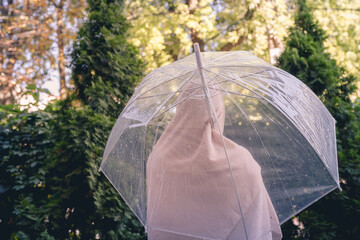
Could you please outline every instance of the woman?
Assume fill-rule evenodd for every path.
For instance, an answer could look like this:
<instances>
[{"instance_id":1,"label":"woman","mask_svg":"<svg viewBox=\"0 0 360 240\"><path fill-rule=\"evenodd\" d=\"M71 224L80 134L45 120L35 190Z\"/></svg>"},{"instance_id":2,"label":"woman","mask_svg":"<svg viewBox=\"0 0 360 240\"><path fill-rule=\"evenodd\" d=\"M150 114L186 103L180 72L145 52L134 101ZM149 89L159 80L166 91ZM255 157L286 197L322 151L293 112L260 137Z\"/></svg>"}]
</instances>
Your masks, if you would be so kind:
<instances>
[{"instance_id":1,"label":"woman","mask_svg":"<svg viewBox=\"0 0 360 240\"><path fill-rule=\"evenodd\" d=\"M201 82L197 79L185 85L176 101L176 113L164 131L154 147L148 159L147 166L147 228L149 240L181 240L214 239L240 240L245 239L256 240L281 239L282 235L276 213L263 183L261 175L261 169L248 150L225 137L221 136L224 128L225 116L225 109L222 94L216 90L211 90L212 109L208 100L202 93ZM209 111L215 111L217 119L210 117Z\"/></svg>"}]
</instances>

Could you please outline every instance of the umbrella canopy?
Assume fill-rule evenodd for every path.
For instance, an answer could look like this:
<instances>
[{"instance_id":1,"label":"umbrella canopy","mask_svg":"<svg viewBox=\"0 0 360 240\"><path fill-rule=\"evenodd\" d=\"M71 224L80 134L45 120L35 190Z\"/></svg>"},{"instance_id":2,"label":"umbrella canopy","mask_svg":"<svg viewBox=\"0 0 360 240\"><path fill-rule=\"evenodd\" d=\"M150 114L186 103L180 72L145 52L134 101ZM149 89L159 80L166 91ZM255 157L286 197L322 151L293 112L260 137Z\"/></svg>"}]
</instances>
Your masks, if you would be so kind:
<instances>
[{"instance_id":1,"label":"umbrella canopy","mask_svg":"<svg viewBox=\"0 0 360 240\"><path fill-rule=\"evenodd\" d=\"M303 83L291 75L244 51L200 53L196 44L195 53L164 67L158 68L146 76L115 123L107 143L100 169L114 186L145 227L151 240L174 239L281 239L280 225L305 208L339 186L335 131L335 121L316 95Z\"/></svg>"}]
</instances>

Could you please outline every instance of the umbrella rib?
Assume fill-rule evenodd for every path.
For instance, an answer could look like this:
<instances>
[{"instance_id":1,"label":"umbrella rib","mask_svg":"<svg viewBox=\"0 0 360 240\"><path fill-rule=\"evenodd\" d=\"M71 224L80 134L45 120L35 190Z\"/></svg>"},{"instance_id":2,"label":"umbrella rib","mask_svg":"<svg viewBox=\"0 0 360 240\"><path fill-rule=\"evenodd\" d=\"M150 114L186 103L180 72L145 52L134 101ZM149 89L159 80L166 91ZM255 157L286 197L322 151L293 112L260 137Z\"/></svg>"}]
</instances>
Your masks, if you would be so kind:
<instances>
[{"instance_id":1,"label":"umbrella rib","mask_svg":"<svg viewBox=\"0 0 360 240\"><path fill-rule=\"evenodd\" d=\"M197 87L202 87L202 85L195 82L189 82L189 84L193 84L199 86Z\"/></svg>"},{"instance_id":2,"label":"umbrella rib","mask_svg":"<svg viewBox=\"0 0 360 240\"><path fill-rule=\"evenodd\" d=\"M305 205L301 208L296 211L298 213L299 213L311 205L319 200L325 196L329 193L336 189L338 187L333 187L324 192L324 194L316 198L312 201ZM291 217L286 218L280 222L279 221L279 225L281 225L293 217L294 216L289 216Z\"/></svg>"},{"instance_id":3,"label":"umbrella rib","mask_svg":"<svg viewBox=\"0 0 360 240\"><path fill-rule=\"evenodd\" d=\"M154 118L158 117L161 114L158 114L161 109L175 94L176 93L172 93L164 102L158 109L158 110L153 113L153 114L146 123L147 124ZM187 80L182 83L182 84L179 88L179 90L184 86L191 80L193 79L197 72L196 70L193 75Z\"/></svg>"},{"instance_id":4,"label":"umbrella rib","mask_svg":"<svg viewBox=\"0 0 360 240\"><path fill-rule=\"evenodd\" d=\"M211 78L207 83L207 84L209 88L209 84L213 82L215 78L219 77L221 76L217 74L213 74L216 76L212 77L209 78Z\"/></svg>"},{"instance_id":5,"label":"umbrella rib","mask_svg":"<svg viewBox=\"0 0 360 240\"><path fill-rule=\"evenodd\" d=\"M147 130L145 126L143 129L144 137L143 135L143 140L141 146L141 154L143 165L141 168L141 172L143 179L146 179L146 159L145 161L146 153L146 130ZM142 207L142 211L138 214L142 216L145 220L146 218L146 213L144 217L143 215L147 208L147 198L146 185L145 181L140 181L139 185L140 189L142 189L143 194L140 194L140 199ZM147 221L146 219L145 222Z\"/></svg>"},{"instance_id":6,"label":"umbrella rib","mask_svg":"<svg viewBox=\"0 0 360 240\"><path fill-rule=\"evenodd\" d=\"M210 120L211 128L214 128L214 124L213 122L211 110L212 100L210 97L209 92L208 85L207 87L205 76L204 78L203 63L201 56L200 48L198 43L194 43L194 48L197 65L199 72L200 77L202 84L202 88L206 98L207 98L207 107L209 115Z\"/></svg>"},{"instance_id":7,"label":"umbrella rib","mask_svg":"<svg viewBox=\"0 0 360 240\"><path fill-rule=\"evenodd\" d=\"M224 75L221 77L227 78L229 82L231 82L248 90L256 95L260 97L260 99L264 100L265 101L273 106L281 112L288 117L288 119L295 125L293 126L297 126L297 125L288 114L279 107L277 106L266 98L260 95L260 94L253 90L236 81L235 81L228 76Z\"/></svg>"},{"instance_id":8,"label":"umbrella rib","mask_svg":"<svg viewBox=\"0 0 360 240\"><path fill-rule=\"evenodd\" d=\"M337 186L338 186L339 190L343 190L342 189L340 185L336 179L338 179L338 177L335 177L329 169L329 167L327 163L323 160L320 154L316 148L314 148L314 150L318 156L321 160L321 161L324 166L328 171L328 172L334 181ZM304 134L304 133L300 131L296 123L291 120L291 121L298 130L299 131L301 135L303 135L307 142L311 145L312 145L308 139ZM279 72L282 72L287 74L289 74L284 71L280 69L281 71ZM279 78L275 71L275 75L278 80Z\"/></svg>"},{"instance_id":9,"label":"umbrella rib","mask_svg":"<svg viewBox=\"0 0 360 240\"><path fill-rule=\"evenodd\" d=\"M146 83L152 83L157 80L156 77L153 81L151 80L146 80L151 77L153 77L151 76L157 73L161 73L168 76L172 77L176 77L176 76L168 74L168 73L161 71L162 70L166 70L166 68L177 68L175 67L167 67L163 66L165 67L161 67L157 69L156 69L147 75L144 79L145 81L149 81ZM193 70L189 70L189 68L188 68L186 69L179 74L179 76L181 76ZM195 69L196 68L192 69L195 70Z\"/></svg>"},{"instance_id":10,"label":"umbrella rib","mask_svg":"<svg viewBox=\"0 0 360 240\"><path fill-rule=\"evenodd\" d=\"M248 87L245 86L238 82L234 81L231 77L226 75L227 74L216 73L210 70L206 69L204 70L206 71L219 76L225 78L225 80L217 83L220 83L218 84L225 82L231 82L244 88L257 95L261 98L266 99L258 93L253 90L252 90ZM270 71L272 69L270 68L256 73L252 73L244 76L239 76L239 78L243 78L258 74L264 72ZM225 72L227 71L222 71Z\"/></svg>"},{"instance_id":11,"label":"umbrella rib","mask_svg":"<svg viewBox=\"0 0 360 240\"><path fill-rule=\"evenodd\" d=\"M239 208L242 221L246 238L247 240L248 238L248 236L245 223L244 215L242 211L240 200L237 188L235 182L234 178L231 164L229 159L228 152L225 142L223 134L221 130L220 124L218 119L213 105L211 105L211 108L213 112L215 119L215 121L219 130L219 131L224 148L225 153L227 161L231 176L234 187L235 192L238 203Z\"/></svg>"},{"instance_id":12,"label":"umbrella rib","mask_svg":"<svg viewBox=\"0 0 360 240\"><path fill-rule=\"evenodd\" d=\"M230 91L226 91L222 89L218 89L211 87L208 88L211 89L216 90L226 93L230 93L232 94L246 97L253 98L261 100L262 100L264 99L254 96L252 96L245 94L238 93Z\"/></svg>"},{"instance_id":13,"label":"umbrella rib","mask_svg":"<svg viewBox=\"0 0 360 240\"><path fill-rule=\"evenodd\" d=\"M229 96L230 98L238 108L248 120L248 121L253 129L256 133L267 155L268 156L273 167L274 168L277 175L280 180L281 184L282 185L285 192L291 204L291 209L293 205L293 204L291 199L279 174L270 155L270 154L265 146L259 133L256 129L251 121L245 112L237 103L231 96L230 94ZM225 91L227 90L222 87L223 86L219 86Z\"/></svg>"},{"instance_id":14,"label":"umbrella rib","mask_svg":"<svg viewBox=\"0 0 360 240\"><path fill-rule=\"evenodd\" d=\"M183 74L172 78L160 83L157 85L153 86L149 89L142 93L141 93L134 98L133 101L131 98L127 105L130 105L140 97L147 93L148 92L166 83L170 82L183 76L189 73L191 73L191 71L194 71L193 75L197 74L196 73L196 70L193 70L189 71ZM191 79L193 77L192 75Z\"/></svg>"},{"instance_id":15,"label":"umbrella rib","mask_svg":"<svg viewBox=\"0 0 360 240\"><path fill-rule=\"evenodd\" d=\"M216 111L209 97L208 96L208 100L210 107L210 108L214 116L216 124L218 128L219 132L224 148L224 150L227 162L230 172L231 177L235 192L235 195L237 199L239 209L242 222L244 228L244 232L247 240L248 238L248 236L244 218L244 214L243 214L241 206L240 199L234 177L231 164L229 158L228 151L225 142L224 138L219 121L217 116Z\"/></svg>"},{"instance_id":16,"label":"umbrella rib","mask_svg":"<svg viewBox=\"0 0 360 240\"><path fill-rule=\"evenodd\" d=\"M227 79L227 81L231 82L244 88L248 90L258 96L262 99L267 100L265 101L269 101L264 97L260 95L260 94L253 90L248 87L244 86L243 84L239 83L236 81L235 81L229 77L229 76L216 73L213 72L209 70L205 70L214 74L217 74L222 77L226 79ZM244 77L248 77L246 76L241 76L240 78Z\"/></svg>"},{"instance_id":17,"label":"umbrella rib","mask_svg":"<svg viewBox=\"0 0 360 240\"><path fill-rule=\"evenodd\" d=\"M242 87L246 89L260 97L259 101L260 100L263 100L268 103L270 104L277 109L282 113L287 116L287 117L296 128L298 129L297 125L288 114L279 107L278 107L273 103L253 90L249 88L238 82L237 82L230 78L230 76L224 75L222 75L222 77L233 83ZM330 175L336 184L337 184L332 174L329 172ZM304 136L304 134L300 132L309 143L311 146L311 144L308 139ZM326 168L328 169L325 163L321 160L321 161ZM290 196L289 199L292 205L293 205ZM318 151L315 151L319 157L321 159L321 158L317 152ZM207 71L214 73L212 71L208 70ZM288 195L288 192L285 190L287 195ZM281 181L283 186L284 186L283 182ZM278 174L277 170L276 173ZM220 86L222 87L221 84ZM235 103L237 106L236 102ZM269 70L271 70L270 68ZM284 72L283 70L282 72ZM214 74L216 74L215 72ZM285 187L283 188L285 189Z\"/></svg>"},{"instance_id":18,"label":"umbrella rib","mask_svg":"<svg viewBox=\"0 0 360 240\"><path fill-rule=\"evenodd\" d=\"M102 172L106 178L107 178L110 183L118 193L134 214L139 221L144 227L146 226L144 222L142 220L134 210L133 208L128 202L124 196L118 189L115 185L111 180L111 179L104 170L103 172L102 170Z\"/></svg>"},{"instance_id":19,"label":"umbrella rib","mask_svg":"<svg viewBox=\"0 0 360 240\"><path fill-rule=\"evenodd\" d=\"M239 78L243 78L252 76L253 75L258 75L262 73L267 72L273 69L270 67L269 67L265 69L264 70L252 73L246 74L248 75L239 76ZM222 72L219 73L216 73L210 70L206 69L205 70L217 75L224 76L220 73ZM228 72L229 71L223 70L221 71L224 73Z\"/></svg>"},{"instance_id":20,"label":"umbrella rib","mask_svg":"<svg viewBox=\"0 0 360 240\"><path fill-rule=\"evenodd\" d=\"M250 68L269 68L273 69L274 68L271 64L271 66L264 65L266 64L262 65L256 65L258 66L250 65L228 65L224 64L220 65L208 65L208 64L204 67L207 68L222 68L231 67L240 68L244 67L245 69L245 67Z\"/></svg>"},{"instance_id":21,"label":"umbrella rib","mask_svg":"<svg viewBox=\"0 0 360 240\"><path fill-rule=\"evenodd\" d=\"M161 73L170 77L174 77L172 75L167 73L161 70L164 70L164 68L160 68L155 71L157 71ZM195 66L193 70L196 70ZM185 71L188 72L192 70L187 70L189 71ZM183 74L178 75L180 76Z\"/></svg>"},{"instance_id":22,"label":"umbrella rib","mask_svg":"<svg viewBox=\"0 0 360 240\"><path fill-rule=\"evenodd\" d=\"M175 231L167 230L166 230L162 228L157 227L153 227L152 229L162 231L160 232L172 233L177 235L189 237L194 238L198 238L202 240L218 240L214 238L209 238L207 237L205 238L202 236L190 234L187 234Z\"/></svg>"},{"instance_id":23,"label":"umbrella rib","mask_svg":"<svg viewBox=\"0 0 360 240\"><path fill-rule=\"evenodd\" d=\"M161 96L166 95L173 93L179 93L184 91L197 89L199 87L195 87L193 88L189 88L185 90L181 90L173 91L165 93L158 94L147 96L140 97L137 99L144 99L148 98Z\"/></svg>"},{"instance_id":24,"label":"umbrella rib","mask_svg":"<svg viewBox=\"0 0 360 240\"><path fill-rule=\"evenodd\" d=\"M228 81L232 82L250 91L259 96L268 103L275 107L277 109L282 113L288 117L288 118L291 122L300 132L309 143L311 146L311 144L307 138L298 128L299 128L297 123L293 121L293 120L287 113L270 101L256 92L238 82L234 81L230 76L224 75L220 75L223 77L228 79ZM326 168L328 169L328 167L326 163L324 162L319 154L316 149L314 149L317 154L321 160L321 161ZM336 184L339 185L330 171L329 172ZM206 71L216 74L218 74L209 70ZM238 78L242 78L247 76L242 76ZM268 70L274 70L270 68L269 68ZM262 72L266 71L265 69L264 71L260 71ZM284 72L282 69L281 72Z\"/></svg>"},{"instance_id":25,"label":"umbrella rib","mask_svg":"<svg viewBox=\"0 0 360 240\"><path fill-rule=\"evenodd\" d=\"M163 125L164 120L166 116L165 114L161 121L157 124L156 125L155 136L153 142L152 147L154 147L156 143L156 138L158 135L159 128L162 123Z\"/></svg>"},{"instance_id":26,"label":"umbrella rib","mask_svg":"<svg viewBox=\"0 0 360 240\"><path fill-rule=\"evenodd\" d=\"M237 53L239 52L237 51L231 51L233 52L229 51L231 52L226 52L226 54L215 58L209 61L208 62L208 63L212 63L226 57L228 57ZM204 67L207 67L207 65L204 65Z\"/></svg>"},{"instance_id":27,"label":"umbrella rib","mask_svg":"<svg viewBox=\"0 0 360 240\"><path fill-rule=\"evenodd\" d=\"M161 109L160 107L159 111L157 111L158 114L151 118L156 118L161 115L165 113L174 107L187 100L188 99L196 93L200 91L201 90L203 89L201 88L198 89L190 94L190 95L178 102L170 106L166 109L163 111L159 113L159 112Z\"/></svg>"},{"instance_id":28,"label":"umbrella rib","mask_svg":"<svg viewBox=\"0 0 360 240\"><path fill-rule=\"evenodd\" d=\"M149 220L153 218L152 217L155 211L157 211L159 203L159 201L158 201L161 196L161 194L158 194L156 197L155 205L153 209L153 211L149 212L146 213L149 214ZM164 176L163 173L160 177L159 181L160 187L160 192L162 192L164 186L164 182L163 180ZM148 192L152 191L150 190L152 189L148 189Z\"/></svg>"}]
</instances>

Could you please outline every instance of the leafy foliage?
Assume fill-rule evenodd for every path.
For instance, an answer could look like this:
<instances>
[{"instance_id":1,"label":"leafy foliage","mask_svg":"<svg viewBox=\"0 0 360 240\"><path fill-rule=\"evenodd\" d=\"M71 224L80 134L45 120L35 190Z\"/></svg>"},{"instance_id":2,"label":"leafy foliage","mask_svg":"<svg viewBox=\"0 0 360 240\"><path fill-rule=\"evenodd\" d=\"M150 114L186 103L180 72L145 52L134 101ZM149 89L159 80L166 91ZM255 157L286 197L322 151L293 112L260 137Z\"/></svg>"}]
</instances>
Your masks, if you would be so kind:
<instances>
[{"instance_id":1,"label":"leafy foliage","mask_svg":"<svg viewBox=\"0 0 360 240\"><path fill-rule=\"evenodd\" d=\"M341 62L343 66L359 80L360 62L360 50L359 46L360 42L360 16L359 12L360 6L360 2L352 0L335 1L331 0L309 0L308 5L312 8L314 16L319 22L320 26L328 33L329 37L324 42L327 50L337 62Z\"/></svg>"},{"instance_id":2,"label":"leafy foliage","mask_svg":"<svg viewBox=\"0 0 360 240\"><path fill-rule=\"evenodd\" d=\"M360 238L360 229L356 222L360 215L360 177L360 151L359 147L360 141L360 126L359 101L351 102L350 95L356 92L355 77L349 74L333 60L324 45L326 38L325 34L311 14L305 0L298 0L298 11L295 17L295 26L290 31L285 50L278 60L279 67L289 72L297 77L310 87L322 100L337 122L337 139L340 177L342 192L336 191L315 204L295 218L284 226L284 239L355 239ZM293 225L298 220L300 224Z\"/></svg>"},{"instance_id":3,"label":"leafy foliage","mask_svg":"<svg viewBox=\"0 0 360 240\"><path fill-rule=\"evenodd\" d=\"M65 77L65 66L67 62L64 55L66 49L76 36L76 32L78 28L79 19L84 17L85 4L85 0L48 0L26 1L5 0L0 2L0 36L1 40L0 49L0 104L5 104L18 103L23 91L27 91L22 88L28 84L35 84L41 88L46 81L54 79L53 74L58 72L59 76L60 88L62 93L66 92ZM65 98L64 93L60 97Z\"/></svg>"},{"instance_id":4,"label":"leafy foliage","mask_svg":"<svg viewBox=\"0 0 360 240\"><path fill-rule=\"evenodd\" d=\"M1 212L0 223L2 238L9 239L121 239L138 240L146 238L143 228L116 191L98 170L108 136L117 116L130 96L142 73L143 64L137 57L137 50L126 42L126 32L128 25L121 11L121 1L89 0L89 18L84 24L74 45L73 61L75 92L64 100L49 105L45 110L31 113L7 106L1 108L0 136L1 150L0 202L7 208ZM31 86L29 94L35 89Z\"/></svg>"},{"instance_id":5,"label":"leafy foliage","mask_svg":"<svg viewBox=\"0 0 360 240\"><path fill-rule=\"evenodd\" d=\"M8 239L12 236L21 236L31 239L39 239L47 235L48 219L51 213L51 209L55 206L48 202L48 195L51 190L51 185L48 185L48 173L47 150L54 146L54 139L50 138L50 132L49 123L52 118L51 114L44 112L37 112L33 113L21 112L13 108L11 112L12 116L8 115L3 112L2 117L5 122L0 128L0 191L1 212L0 215L0 227L3 239Z\"/></svg>"},{"instance_id":6,"label":"leafy foliage","mask_svg":"<svg viewBox=\"0 0 360 240\"><path fill-rule=\"evenodd\" d=\"M271 61L282 46L282 38L287 35L288 29L293 23L291 18L294 12L293 1L279 0L200 0L174 0L124 0L126 9L124 14L133 26L130 30L130 42L139 48L143 57L147 61L147 72L190 53L193 42L198 42L207 50L229 50L233 49L252 50L255 54ZM43 88L46 81L53 79L55 73L60 81L61 97L65 96L66 88L65 77L70 77L68 65L68 59L64 55L72 42L86 12L84 0L75 1L71 0L49 0L23 1L5 0L0 2L0 35L2 40L0 46L0 73L0 103L7 104L16 102L21 94L19 86L36 83L38 87ZM344 67L359 79L360 63L360 26L359 1L351 0L334 1L330 0L308 0L315 17L329 36L324 43L333 58L342 63ZM112 18L118 18L119 14L114 14Z\"/></svg>"},{"instance_id":7,"label":"leafy foliage","mask_svg":"<svg viewBox=\"0 0 360 240\"><path fill-rule=\"evenodd\" d=\"M105 177L97 171L101 160L107 137L114 122L110 117L95 112L90 108L86 106L80 109L71 106L68 100L49 107L44 111L30 113L13 110L12 116L2 113L5 124L1 126L0 136L1 156L0 200L2 207L0 228L4 239L16 238L21 239L95 239L96 234L104 239L145 239L142 227Z\"/></svg>"},{"instance_id":8,"label":"leafy foliage","mask_svg":"<svg viewBox=\"0 0 360 240\"><path fill-rule=\"evenodd\" d=\"M118 194L103 175L98 172L98 170L108 135L114 122L110 116L95 112L88 106L77 108L71 106L70 102L65 101L50 112L56 116L54 121L51 124L51 131L54 135L56 142L54 149L50 155L54 161L49 175L55 176L52 184L54 193L52 199L56 201L60 211L57 215L53 214L53 221L60 226L50 232L59 239L65 239L69 234L69 230L73 234L79 233L78 238L85 239L93 239L97 235L102 238L117 239L116 236L129 235L128 239L140 239L141 225L136 220Z\"/></svg>"},{"instance_id":9,"label":"leafy foliage","mask_svg":"<svg viewBox=\"0 0 360 240\"><path fill-rule=\"evenodd\" d=\"M126 12L122 12L124 2L120 0L88 0L88 16L74 44L72 59L74 94L42 111L33 112L21 111L12 105L0 106L0 225L1 239L124 239L135 240L146 239L143 228L118 194L98 169L110 129L140 79L144 65L137 57L139 51L126 40L139 47L148 65L149 70L188 54L194 41L198 41L206 49L253 49L257 55L268 57L268 49L280 44L279 40L287 33L286 27L291 24L289 9L283 0L263 1L254 0L246 1L165 1L127 1ZM360 148L360 101L351 102L350 96L355 92L354 77L338 66L328 53L329 39L311 14L304 1L300 1L294 27L290 31L285 51L279 59L279 66L295 75L313 89L323 101L337 121L337 135L342 192L335 191L283 226L284 239L360 239L360 230L357 223L360 216ZM35 73L26 71L26 79L42 79L44 62L56 63L50 52L45 53L49 48L59 22L58 18L41 17L42 13L51 14L62 11L58 1L34 1L18 10L26 15L23 20L11 11L18 5L9 4L1 24L1 31L7 31L4 36L19 36L16 42L3 42L17 48L20 43L28 43L32 58ZM24 49L14 48L17 52L6 59L6 54L0 60L7 69L5 81L9 81L16 62L21 65L26 60L22 54ZM33 37L31 29L22 23L37 26L37 20L47 20L56 27L46 36ZM82 10L83 0L78 5L73 1L65 1L77 6L66 5L69 12L63 12L65 27L76 24L76 19L82 11L74 11L75 7ZM356 29L347 21L348 39L353 37L352 48L357 47ZM30 84L25 93L37 98L39 92L35 84ZM17 23L25 28L11 27L9 15ZM64 31L65 43L72 38L72 33ZM133 25L128 36L129 25L124 14ZM346 60L345 64L357 68L356 64ZM328 23L327 33L333 25ZM52 12L47 10L49 6L54 7ZM339 33L340 25L334 24ZM342 37L336 36L337 41L342 41ZM46 26L46 22L38 22L42 26ZM30 16L32 9L38 9ZM11 85L3 85L7 90ZM329 50L334 54L333 46Z\"/></svg>"},{"instance_id":10,"label":"leafy foliage","mask_svg":"<svg viewBox=\"0 0 360 240\"><path fill-rule=\"evenodd\" d=\"M292 23L291 14L285 0L271 0L267 1L261 0L225 0L221 1L211 0L183 0L179 1L167 0L154 0L150 1L144 0L127 0L125 13L133 27L130 30L130 41L140 49L142 55L147 63L147 72L190 54L194 42L198 42L201 49L226 51L233 50L253 50L256 55L269 59L271 49L280 47L282 38L287 34L287 29Z\"/></svg>"},{"instance_id":11,"label":"leafy foliage","mask_svg":"<svg viewBox=\"0 0 360 240\"><path fill-rule=\"evenodd\" d=\"M87 183L92 196L92 202L94 209L94 214L98 214L101 220L94 223L102 232L101 236L113 239L117 236L121 239L141 239L145 236L141 225L103 174L98 171L106 141L112 126L131 95L136 84L139 83L144 65L137 57L138 53L137 49L127 42L127 31L130 25L122 14L123 2L115 0L88 0L89 12L88 19L81 28L77 37L72 54L73 79L77 96L86 107L88 116L93 119L89 124L84 123L77 125L78 120L63 126L76 126L86 132L79 133L78 137L83 138L87 135L87 139L79 140L77 150L82 146L81 154L74 152L74 156L67 156L66 159L74 159L82 155L83 157L82 163L88 165L87 169L82 171L87 177ZM69 128L69 134L77 130ZM64 122L73 117L64 117ZM68 148L67 139L63 147Z\"/></svg>"},{"instance_id":12,"label":"leafy foliage","mask_svg":"<svg viewBox=\"0 0 360 240\"><path fill-rule=\"evenodd\" d=\"M117 117L131 95L135 86L138 82L142 72L143 63L137 58L138 50L126 41L129 24L122 14L122 1L110 0L88 0L88 6L89 15L87 22L81 27L76 40L72 54L72 64L74 84L79 97L84 103L89 105L97 112L109 114L114 117Z\"/></svg>"}]
</instances>

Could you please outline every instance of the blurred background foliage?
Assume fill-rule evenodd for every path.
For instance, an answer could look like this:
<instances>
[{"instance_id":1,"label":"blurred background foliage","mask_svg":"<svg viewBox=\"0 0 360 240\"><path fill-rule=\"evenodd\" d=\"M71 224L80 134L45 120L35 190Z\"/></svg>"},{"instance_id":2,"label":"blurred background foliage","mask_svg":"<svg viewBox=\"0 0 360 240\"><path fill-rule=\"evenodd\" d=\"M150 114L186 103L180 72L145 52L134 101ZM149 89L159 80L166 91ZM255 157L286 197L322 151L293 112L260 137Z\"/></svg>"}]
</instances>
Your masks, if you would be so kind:
<instances>
[{"instance_id":1,"label":"blurred background foliage","mask_svg":"<svg viewBox=\"0 0 360 240\"><path fill-rule=\"evenodd\" d=\"M326 41L329 38L311 13L310 8L306 5L305 0L298 0L298 7L295 17L295 25L289 29L289 35L285 38L286 46L278 60L278 66L297 77L310 87L321 99L337 122L336 126L339 169L342 192L335 191L316 203L282 226L284 233L284 239L360 239L360 230L357 221L360 217L360 169L360 103L358 98L353 102L350 96L356 92L356 78L335 61L327 51Z\"/></svg>"},{"instance_id":2,"label":"blurred background foliage","mask_svg":"<svg viewBox=\"0 0 360 240\"><path fill-rule=\"evenodd\" d=\"M106 140L113 124L142 77L154 69L192 53L192 43L198 42L202 50L209 51L251 50L255 54L296 76L303 81L315 92L328 108L337 121L338 152L342 192L335 191L283 225L284 239L360 239L360 105L356 88L360 78L360 2L355 0L334 1L330 0L252 0L193 0L179 1L157 0L81 0L0 0L0 232L3 239L147 239L143 228L114 189L98 170ZM47 91L48 83L58 83L59 93Z\"/></svg>"}]
</instances>

